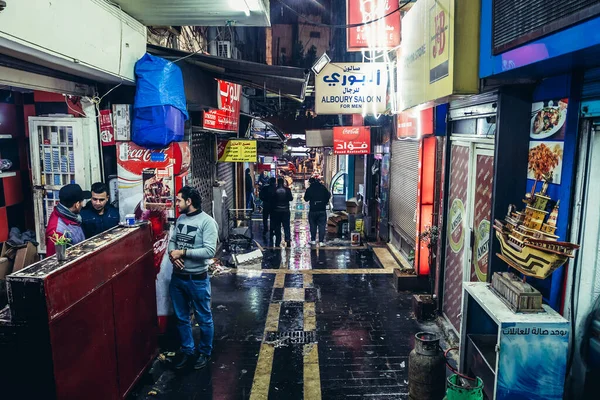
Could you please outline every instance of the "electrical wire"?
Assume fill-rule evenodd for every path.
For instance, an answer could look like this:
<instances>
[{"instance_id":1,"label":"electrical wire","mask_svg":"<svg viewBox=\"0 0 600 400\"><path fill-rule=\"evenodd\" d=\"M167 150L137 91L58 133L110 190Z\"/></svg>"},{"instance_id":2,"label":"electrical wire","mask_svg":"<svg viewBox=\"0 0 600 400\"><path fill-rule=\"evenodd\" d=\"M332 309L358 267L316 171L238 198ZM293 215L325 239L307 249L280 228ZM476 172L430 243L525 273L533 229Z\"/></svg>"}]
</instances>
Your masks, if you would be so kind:
<instances>
[{"instance_id":1,"label":"electrical wire","mask_svg":"<svg viewBox=\"0 0 600 400\"><path fill-rule=\"evenodd\" d=\"M384 19L393 14L402 10L407 5L413 1L407 0L401 6L385 15L370 21L365 22L361 23L337 25L333 24L328 24L313 22L307 17L301 14L285 3L281 0L275 0L299 18L303 19L305 21L304 24L316 26L326 27L338 29L342 29L353 28L368 25L379 21Z\"/></svg>"},{"instance_id":2,"label":"electrical wire","mask_svg":"<svg viewBox=\"0 0 600 400\"><path fill-rule=\"evenodd\" d=\"M470 377L459 372L450 364L448 360L448 356L447 356L449 352L455 350L459 350L459 348L457 347L452 347L447 349L444 353L444 359L445 357L447 367L455 374L463 378L468 380L475 381L478 379L476 378Z\"/></svg>"}]
</instances>

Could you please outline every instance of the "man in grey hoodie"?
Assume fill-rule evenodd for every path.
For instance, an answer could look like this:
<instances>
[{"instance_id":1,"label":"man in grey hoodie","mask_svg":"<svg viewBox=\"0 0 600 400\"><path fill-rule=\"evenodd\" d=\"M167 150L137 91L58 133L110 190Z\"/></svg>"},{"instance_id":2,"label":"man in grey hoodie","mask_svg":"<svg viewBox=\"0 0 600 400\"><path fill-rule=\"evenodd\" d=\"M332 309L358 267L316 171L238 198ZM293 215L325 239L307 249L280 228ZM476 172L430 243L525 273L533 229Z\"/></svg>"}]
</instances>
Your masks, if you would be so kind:
<instances>
[{"instance_id":1,"label":"man in grey hoodie","mask_svg":"<svg viewBox=\"0 0 600 400\"><path fill-rule=\"evenodd\" d=\"M168 251L173 267L173 273L170 285L170 292L175 314L177 321L177 327L181 341L181 350L174 362L175 369L182 369L193 363L194 369L201 369L207 365L211 355L214 330L211 308L211 287L208 275L208 262L215 256L218 236L217 224L213 218L201 210L201 197L198 190L189 186L185 186L178 192L176 200L177 206L181 214L176 223L176 229L169 243ZM194 312L195 317L201 331L201 336L196 353L190 320L190 304Z\"/></svg>"}]
</instances>

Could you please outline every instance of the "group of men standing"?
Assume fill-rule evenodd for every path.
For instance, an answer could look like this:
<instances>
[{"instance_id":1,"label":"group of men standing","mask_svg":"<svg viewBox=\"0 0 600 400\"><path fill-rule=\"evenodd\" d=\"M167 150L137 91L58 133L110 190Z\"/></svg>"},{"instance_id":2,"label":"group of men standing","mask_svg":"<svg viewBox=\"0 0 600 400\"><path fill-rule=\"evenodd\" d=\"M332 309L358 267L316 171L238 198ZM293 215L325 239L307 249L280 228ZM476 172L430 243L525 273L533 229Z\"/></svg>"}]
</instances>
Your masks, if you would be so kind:
<instances>
[{"instance_id":1,"label":"group of men standing","mask_svg":"<svg viewBox=\"0 0 600 400\"><path fill-rule=\"evenodd\" d=\"M294 199L290 188L286 187L284 179L281 177L276 180L275 178L270 178L268 184L262 187L259 196L263 203L263 236L269 235L270 242L275 237L274 244L278 248L281 244L281 231L283 227L284 237L287 247L291 246L291 218L290 203ZM317 237L319 245L324 245L325 239L327 216L326 208L331 196L329 191L321 182L314 178L310 178L309 182L310 186L306 191L304 196L304 200L310 203L309 208L309 220L311 240L310 245L317 245Z\"/></svg>"},{"instance_id":2,"label":"group of men standing","mask_svg":"<svg viewBox=\"0 0 600 400\"><path fill-rule=\"evenodd\" d=\"M211 309L211 287L208 272L209 260L215 257L218 237L218 231L216 221L201 209L202 200L198 190L186 185L177 194L176 202L180 215L176 223L175 231L169 242L168 253L173 269L170 286L170 293L173 305L181 347L173 363L174 368L180 370L190 366L196 369L204 368L210 360L214 333L214 326ZM62 187L59 192L59 203L52 212L46 229L46 240L47 256L55 255L55 246L50 237L56 233L68 237L72 246L115 226L120 222L118 209L109 204L109 196L107 186L103 183L94 183L90 191L84 191L78 184L70 184ZM200 342L195 346L190 319L192 310L201 332ZM85 206L85 200L89 200Z\"/></svg>"},{"instance_id":3,"label":"group of men standing","mask_svg":"<svg viewBox=\"0 0 600 400\"><path fill-rule=\"evenodd\" d=\"M55 243L49 238L55 233L65 236L70 239L70 244L74 245L118 225L120 219L118 210L109 203L108 187L102 182L93 183L90 191L85 191L77 184L69 184L62 187L59 192L59 203L55 208L50 216L46 230L46 256L51 256L55 254ZM89 200L85 206L83 204L85 200Z\"/></svg>"}]
</instances>

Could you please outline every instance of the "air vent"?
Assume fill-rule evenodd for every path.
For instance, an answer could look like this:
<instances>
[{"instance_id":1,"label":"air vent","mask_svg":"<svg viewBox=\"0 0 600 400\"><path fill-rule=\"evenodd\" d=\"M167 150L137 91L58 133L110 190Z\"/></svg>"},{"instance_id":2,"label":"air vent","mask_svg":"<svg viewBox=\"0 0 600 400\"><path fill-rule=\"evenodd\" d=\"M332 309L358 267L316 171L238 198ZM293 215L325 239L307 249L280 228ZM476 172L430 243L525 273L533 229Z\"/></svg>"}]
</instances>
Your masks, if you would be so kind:
<instances>
[{"instance_id":1,"label":"air vent","mask_svg":"<svg viewBox=\"0 0 600 400\"><path fill-rule=\"evenodd\" d=\"M517 0L493 0L493 48L494 54L498 54L532 41L600 14L600 0L531 0L527 1Z\"/></svg>"}]
</instances>

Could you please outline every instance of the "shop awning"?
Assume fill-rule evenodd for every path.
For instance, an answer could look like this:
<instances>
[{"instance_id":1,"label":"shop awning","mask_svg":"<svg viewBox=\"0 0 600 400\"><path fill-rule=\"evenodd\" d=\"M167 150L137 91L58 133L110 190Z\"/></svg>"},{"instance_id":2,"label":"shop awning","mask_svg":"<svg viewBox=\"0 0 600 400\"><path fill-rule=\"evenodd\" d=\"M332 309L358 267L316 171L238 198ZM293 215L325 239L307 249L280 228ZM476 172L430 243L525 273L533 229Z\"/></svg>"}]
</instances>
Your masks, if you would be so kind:
<instances>
[{"instance_id":1,"label":"shop awning","mask_svg":"<svg viewBox=\"0 0 600 400\"><path fill-rule=\"evenodd\" d=\"M171 60L187 57L178 61L198 68L203 72L216 78L239 84L244 86L263 90L289 98L300 101L304 100L310 72L300 68L269 65L234 59L224 58L198 53L192 53L148 44L147 49L149 53Z\"/></svg>"}]
</instances>

